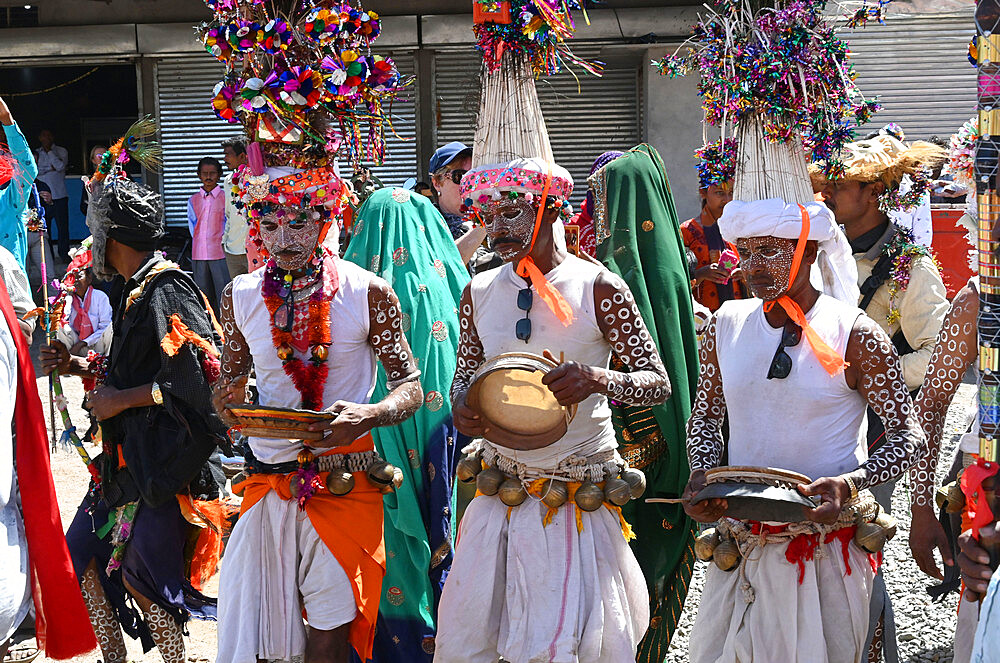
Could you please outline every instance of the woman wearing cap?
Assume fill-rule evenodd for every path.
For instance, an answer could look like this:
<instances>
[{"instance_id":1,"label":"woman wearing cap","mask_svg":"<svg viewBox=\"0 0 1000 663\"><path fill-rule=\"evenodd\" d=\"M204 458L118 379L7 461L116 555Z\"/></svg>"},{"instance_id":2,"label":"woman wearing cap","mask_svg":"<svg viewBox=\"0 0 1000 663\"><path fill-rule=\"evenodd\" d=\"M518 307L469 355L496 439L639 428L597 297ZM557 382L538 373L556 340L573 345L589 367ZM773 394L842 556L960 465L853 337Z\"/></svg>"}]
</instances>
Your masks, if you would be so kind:
<instances>
[{"instance_id":1,"label":"woman wearing cap","mask_svg":"<svg viewBox=\"0 0 1000 663\"><path fill-rule=\"evenodd\" d=\"M432 156L429 164L432 186L436 193L438 210L442 213L463 260L467 264L473 259L480 248L486 236L485 227L475 226L467 220L462 213L463 200L459 186L462 178L471 167L472 159L472 149L460 142L451 142L437 149Z\"/></svg>"}]
</instances>

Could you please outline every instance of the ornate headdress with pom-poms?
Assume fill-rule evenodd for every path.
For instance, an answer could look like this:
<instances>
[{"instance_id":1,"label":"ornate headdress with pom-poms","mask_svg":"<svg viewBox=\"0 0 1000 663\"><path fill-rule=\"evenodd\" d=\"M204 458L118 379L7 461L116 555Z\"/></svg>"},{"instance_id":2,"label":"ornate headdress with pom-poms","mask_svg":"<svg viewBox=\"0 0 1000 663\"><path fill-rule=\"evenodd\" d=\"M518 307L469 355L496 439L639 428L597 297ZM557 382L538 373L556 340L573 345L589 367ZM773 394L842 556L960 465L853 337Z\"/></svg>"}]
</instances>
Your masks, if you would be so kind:
<instances>
[{"instance_id":1,"label":"ornate headdress with pom-poms","mask_svg":"<svg viewBox=\"0 0 1000 663\"><path fill-rule=\"evenodd\" d=\"M381 162L384 156L388 106L406 84L392 60L372 53L371 45L381 32L380 16L355 4L325 0L205 0L215 17L197 29L208 52L226 65L225 76L216 86L212 105L217 115L226 122L242 124L247 134L248 164L233 178L236 204L247 207L251 236L266 258L266 252L258 236L259 219L277 206L306 208L325 219L320 242L349 205L350 189L339 177L338 160L357 166L361 161Z\"/></svg>"}]
</instances>

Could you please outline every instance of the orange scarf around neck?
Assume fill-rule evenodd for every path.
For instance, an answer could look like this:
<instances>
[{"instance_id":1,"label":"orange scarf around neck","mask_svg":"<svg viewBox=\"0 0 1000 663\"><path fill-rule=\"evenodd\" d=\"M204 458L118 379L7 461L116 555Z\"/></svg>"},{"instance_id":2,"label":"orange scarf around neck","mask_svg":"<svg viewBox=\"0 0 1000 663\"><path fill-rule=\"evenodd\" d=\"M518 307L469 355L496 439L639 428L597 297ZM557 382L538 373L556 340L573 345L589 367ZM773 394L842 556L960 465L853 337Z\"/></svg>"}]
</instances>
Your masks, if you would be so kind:
<instances>
[{"instance_id":1,"label":"orange scarf around neck","mask_svg":"<svg viewBox=\"0 0 1000 663\"><path fill-rule=\"evenodd\" d=\"M543 217L552 180L551 165L550 163L539 205L529 249L529 254L520 260L515 268L515 273L522 277L527 277L549 309L553 312L563 325L568 327L573 321L574 317L571 307L558 290L549 282L530 256L530 252L534 247Z\"/></svg>"},{"instance_id":2,"label":"orange scarf around neck","mask_svg":"<svg viewBox=\"0 0 1000 663\"><path fill-rule=\"evenodd\" d=\"M775 304L780 305L794 322L801 327L808 341L813 352L823 367L829 375L833 376L843 371L849 364L834 349L829 346L809 324L800 306L786 292L776 300L764 303L764 312L770 312ZM789 290L801 265L807 239L810 229L810 220L809 215L804 206L799 205L802 219L802 229L797 241L789 278Z\"/></svg>"}]
</instances>

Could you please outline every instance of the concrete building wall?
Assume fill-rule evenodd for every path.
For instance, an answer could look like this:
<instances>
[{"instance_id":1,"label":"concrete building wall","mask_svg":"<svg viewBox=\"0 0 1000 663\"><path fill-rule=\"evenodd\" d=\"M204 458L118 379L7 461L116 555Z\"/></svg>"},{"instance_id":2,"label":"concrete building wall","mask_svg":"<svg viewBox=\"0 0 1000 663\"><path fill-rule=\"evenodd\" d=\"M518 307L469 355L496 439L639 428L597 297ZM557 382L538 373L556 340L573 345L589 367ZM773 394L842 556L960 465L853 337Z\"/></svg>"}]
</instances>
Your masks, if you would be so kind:
<instances>
[{"instance_id":1,"label":"concrete building wall","mask_svg":"<svg viewBox=\"0 0 1000 663\"><path fill-rule=\"evenodd\" d=\"M701 145L703 133L700 99L697 93L698 75L672 79L660 75L653 67L644 68L645 135L647 141L659 151L664 160L679 217L682 222L698 214L700 210L697 175L693 151ZM665 53L673 51L671 47L657 46L646 50L646 63L660 59Z\"/></svg>"}]
</instances>

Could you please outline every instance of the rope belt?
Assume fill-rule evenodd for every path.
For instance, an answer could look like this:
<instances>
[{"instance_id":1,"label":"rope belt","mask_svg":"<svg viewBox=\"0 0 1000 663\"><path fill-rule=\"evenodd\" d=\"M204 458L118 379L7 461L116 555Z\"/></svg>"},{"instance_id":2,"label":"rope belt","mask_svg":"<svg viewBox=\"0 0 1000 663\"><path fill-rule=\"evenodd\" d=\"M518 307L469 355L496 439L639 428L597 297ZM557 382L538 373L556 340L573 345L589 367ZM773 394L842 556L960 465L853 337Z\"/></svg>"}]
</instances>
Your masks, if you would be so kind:
<instances>
[{"instance_id":1,"label":"rope belt","mask_svg":"<svg viewBox=\"0 0 1000 663\"><path fill-rule=\"evenodd\" d=\"M571 482L591 481L596 483L604 481L606 475L615 476L627 466L614 448L588 456L571 455L561 460L555 468L536 468L503 455L493 444L485 440L476 440L462 450L465 454L474 455L478 452L482 454L482 459L488 466L496 468L508 475L519 478L526 484L539 479L555 479Z\"/></svg>"},{"instance_id":2,"label":"rope belt","mask_svg":"<svg viewBox=\"0 0 1000 663\"><path fill-rule=\"evenodd\" d=\"M343 454L330 454L315 457L318 472L325 472L344 469L350 472L363 472L381 458L376 451L367 451ZM246 448L244 471L248 474L285 474L292 473L298 470L300 466L297 461L290 461L274 464L265 463L257 459Z\"/></svg>"},{"instance_id":3,"label":"rope belt","mask_svg":"<svg viewBox=\"0 0 1000 663\"><path fill-rule=\"evenodd\" d=\"M739 565L740 586L747 604L755 601L754 590L746 576L746 565L755 549L780 543L787 544L785 555L787 562L798 565L798 583L804 582L805 562L822 557L825 553L819 544L840 541L847 575L851 574L848 545L854 538L859 520L868 521L877 516L879 507L871 492L866 490L844 505L835 523L827 524L806 521L783 524L770 524L754 521L744 521L725 517L719 521L717 528L722 537L733 540L739 548L741 557ZM868 555L874 571L880 562L880 556Z\"/></svg>"}]
</instances>

